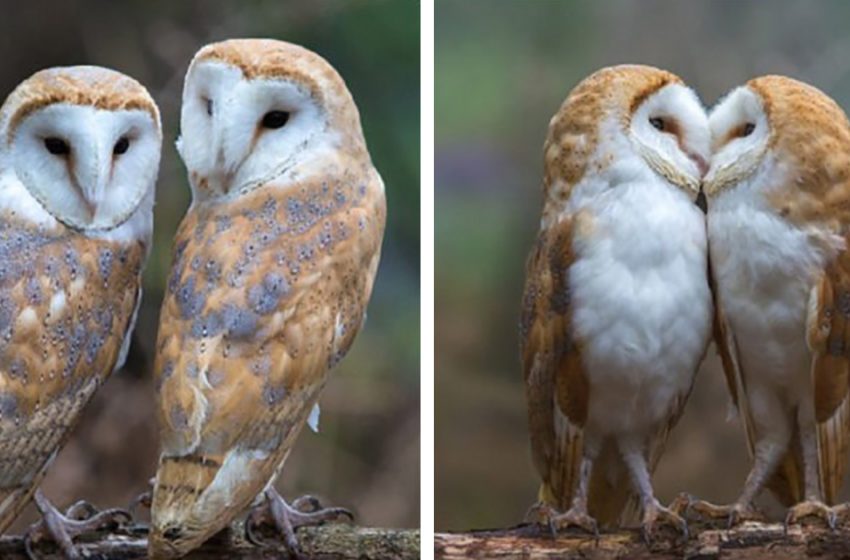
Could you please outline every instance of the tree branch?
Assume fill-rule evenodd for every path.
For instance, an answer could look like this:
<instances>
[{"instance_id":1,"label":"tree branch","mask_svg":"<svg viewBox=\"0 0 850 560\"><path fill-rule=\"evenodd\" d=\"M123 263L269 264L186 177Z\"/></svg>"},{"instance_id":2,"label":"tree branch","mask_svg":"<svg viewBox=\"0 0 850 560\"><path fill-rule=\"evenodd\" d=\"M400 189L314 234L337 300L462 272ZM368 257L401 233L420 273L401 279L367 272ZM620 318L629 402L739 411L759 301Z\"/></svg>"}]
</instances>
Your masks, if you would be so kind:
<instances>
[{"instance_id":1,"label":"tree branch","mask_svg":"<svg viewBox=\"0 0 850 560\"><path fill-rule=\"evenodd\" d=\"M554 538L537 527L522 525L511 529L462 533L439 533L435 535L435 557L448 560L465 558L559 560L584 559L589 558L603 560L619 558L642 559L694 559L707 560L716 558L731 559L784 559L805 557L838 558L850 558L850 526L833 531L820 525L789 526L787 535L782 524L748 522L730 530L702 526L691 522L691 539L686 541L666 531L647 546L638 530L624 530L614 533L604 533L597 537L576 532L563 533Z\"/></svg>"},{"instance_id":2,"label":"tree branch","mask_svg":"<svg viewBox=\"0 0 850 560\"><path fill-rule=\"evenodd\" d=\"M418 560L420 555L420 539L419 530L362 528L344 524L330 524L317 527L302 527L297 532L302 551L307 557L324 560L368 560L377 559ZM187 560L259 559L266 560L290 558L281 540L276 538L271 529L261 532L267 540L267 546L259 547L245 540L243 528L238 524L214 537L200 548L186 556ZM147 558L147 531L145 527L135 526L108 533L95 533L83 536L76 540L78 550L83 558L96 558L100 560L123 560ZM7 560L28 560L22 536L0 537L0 558ZM40 560L65 560L53 543L44 542L32 546Z\"/></svg>"}]
</instances>

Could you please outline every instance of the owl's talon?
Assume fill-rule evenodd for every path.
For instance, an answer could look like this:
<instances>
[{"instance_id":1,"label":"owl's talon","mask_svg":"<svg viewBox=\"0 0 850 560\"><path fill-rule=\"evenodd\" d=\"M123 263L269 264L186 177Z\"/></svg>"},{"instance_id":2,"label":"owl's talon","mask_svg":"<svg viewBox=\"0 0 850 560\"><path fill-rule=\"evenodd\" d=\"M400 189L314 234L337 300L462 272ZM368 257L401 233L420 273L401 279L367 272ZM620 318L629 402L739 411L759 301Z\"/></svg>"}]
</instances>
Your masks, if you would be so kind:
<instances>
[{"instance_id":1,"label":"owl's talon","mask_svg":"<svg viewBox=\"0 0 850 560\"><path fill-rule=\"evenodd\" d=\"M299 559L304 558L297 540L296 532L298 528L304 526L318 525L331 521L337 521L342 517L348 517L350 521L354 521L354 516L350 511L343 508L328 508L311 511L302 511L295 507L295 503L303 506L305 502L312 506L318 504L318 500L311 496L306 496L298 500L293 501L293 505L288 504L275 489L271 488L265 491L265 501L250 512L246 524L246 538L255 545L263 546L264 542L255 532L254 527L260 526L264 522L271 521L279 531L287 547L293 556Z\"/></svg>"},{"instance_id":2,"label":"owl's talon","mask_svg":"<svg viewBox=\"0 0 850 560\"><path fill-rule=\"evenodd\" d=\"M116 525L120 527L129 523L132 519L127 511L116 508L98 512L94 506L83 501L79 502L69 507L65 516L54 507L40 490L36 490L34 497L35 503L42 516L41 520L30 527L24 537L25 548L30 558L36 558L32 545L46 539L53 539L68 560L78 560L80 556L73 543L73 538L80 535ZM83 518L76 518L83 510L88 515Z\"/></svg>"},{"instance_id":3,"label":"owl's talon","mask_svg":"<svg viewBox=\"0 0 850 560\"><path fill-rule=\"evenodd\" d=\"M668 507L670 511L686 519L687 519L691 509L691 505L697 501L692 495L686 492L682 492L672 501Z\"/></svg>"},{"instance_id":4,"label":"owl's talon","mask_svg":"<svg viewBox=\"0 0 850 560\"><path fill-rule=\"evenodd\" d=\"M295 499L291 505L298 510L307 513L318 511L322 509L321 503L317 497L310 495L305 495Z\"/></svg>"},{"instance_id":5,"label":"owl's talon","mask_svg":"<svg viewBox=\"0 0 850 560\"><path fill-rule=\"evenodd\" d=\"M662 506L656 499L644 507L643 519L641 525L643 539L648 546L652 543L654 534L657 530L660 524L667 524L675 528L682 536L686 542L689 538L689 531L687 523L685 519L677 513L670 509Z\"/></svg>"},{"instance_id":6,"label":"owl's talon","mask_svg":"<svg viewBox=\"0 0 850 560\"><path fill-rule=\"evenodd\" d=\"M798 524L804 517L815 517L824 521L831 530L835 530L837 522L837 514L835 510L819 500L806 500L793 506L789 509L784 521L784 527L786 535L790 525Z\"/></svg>"},{"instance_id":7,"label":"owl's talon","mask_svg":"<svg viewBox=\"0 0 850 560\"><path fill-rule=\"evenodd\" d=\"M67 518L79 521L85 520L90 518L98 513L98 511L96 507L90 503L84 500L80 500L67 508L64 515Z\"/></svg>"},{"instance_id":8,"label":"owl's talon","mask_svg":"<svg viewBox=\"0 0 850 560\"><path fill-rule=\"evenodd\" d=\"M566 530L572 527L578 528L588 533L593 534L598 540L599 534L598 524L595 519L588 514L585 507L575 506L575 505L565 512L561 513L546 504L538 503L531 507L525 516L528 522L547 527L553 539L557 538L559 531Z\"/></svg>"}]
</instances>

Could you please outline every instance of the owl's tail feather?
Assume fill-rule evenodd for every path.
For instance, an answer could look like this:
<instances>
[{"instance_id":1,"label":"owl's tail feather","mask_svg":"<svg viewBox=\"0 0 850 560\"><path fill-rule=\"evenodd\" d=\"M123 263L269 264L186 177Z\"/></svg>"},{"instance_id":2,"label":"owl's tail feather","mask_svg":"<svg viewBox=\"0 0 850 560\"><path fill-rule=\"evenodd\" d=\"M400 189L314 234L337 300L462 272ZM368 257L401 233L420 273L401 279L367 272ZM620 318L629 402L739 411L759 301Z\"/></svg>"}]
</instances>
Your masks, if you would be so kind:
<instances>
[{"instance_id":1,"label":"owl's tail feather","mask_svg":"<svg viewBox=\"0 0 850 560\"><path fill-rule=\"evenodd\" d=\"M607 445L603 449L596 461L590 481L588 506L589 514L596 519L600 527L607 528L616 527L624 522L624 513L633 514L633 507L636 503L629 474L621 457L613 445Z\"/></svg>"},{"instance_id":2,"label":"owl's tail feather","mask_svg":"<svg viewBox=\"0 0 850 560\"><path fill-rule=\"evenodd\" d=\"M196 513L197 506L204 493L212 484L221 468L223 457L191 454L180 456L161 456L154 487L151 511L151 529L149 541L149 551L152 558L162 559L179 557L198 546L210 536L222 528L213 523L206 524ZM222 516L226 524L226 517Z\"/></svg>"},{"instance_id":3,"label":"owl's tail feather","mask_svg":"<svg viewBox=\"0 0 850 560\"><path fill-rule=\"evenodd\" d=\"M5 533L8 528L18 516L23 509L28 505L37 486L30 482L23 485L6 488L0 488L0 534Z\"/></svg>"},{"instance_id":4,"label":"owl's tail feather","mask_svg":"<svg viewBox=\"0 0 850 560\"><path fill-rule=\"evenodd\" d=\"M600 527L606 528L619 526L626 515L632 515L635 503L632 487L625 465L613 446L608 445L604 447L594 464L588 491L588 513L596 520ZM578 460L575 465L569 465L576 476L566 476L555 478L549 483L544 482L541 486L538 495L538 501L564 513L571 506L574 487L560 488L558 484L550 484L554 482L575 485L577 481ZM569 456L576 457L578 453Z\"/></svg>"},{"instance_id":5,"label":"owl's tail feather","mask_svg":"<svg viewBox=\"0 0 850 560\"><path fill-rule=\"evenodd\" d=\"M279 462L276 455L257 450L246 450L236 448L223 455L192 454L161 457L154 488L151 512L151 528L149 540L149 556L155 559L165 559L183 556L229 524L234 517L247 508L273 477Z\"/></svg>"}]
</instances>

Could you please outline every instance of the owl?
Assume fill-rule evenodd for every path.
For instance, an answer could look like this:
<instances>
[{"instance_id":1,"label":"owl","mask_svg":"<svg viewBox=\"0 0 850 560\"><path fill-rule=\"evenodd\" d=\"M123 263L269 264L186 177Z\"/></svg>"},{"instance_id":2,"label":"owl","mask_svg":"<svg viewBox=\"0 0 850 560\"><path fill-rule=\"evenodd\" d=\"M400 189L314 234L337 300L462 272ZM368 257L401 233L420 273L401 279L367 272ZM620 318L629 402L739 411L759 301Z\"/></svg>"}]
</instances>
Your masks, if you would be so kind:
<instances>
[{"instance_id":1,"label":"owl","mask_svg":"<svg viewBox=\"0 0 850 560\"><path fill-rule=\"evenodd\" d=\"M81 66L43 70L18 85L0 109L0 532L6 529L34 496L45 520L30 537L48 534L56 539L68 557L77 557L71 540L76 534L116 517L110 512L83 522L63 517L37 489L49 465L66 442L84 407L97 389L125 359L141 296L141 272L150 247L155 184L160 160L161 130L158 108L144 87L130 77L104 68Z\"/></svg>"},{"instance_id":2,"label":"owl","mask_svg":"<svg viewBox=\"0 0 850 560\"><path fill-rule=\"evenodd\" d=\"M533 461L542 481L538 503L531 511L555 529L576 526L595 532L598 524L616 524L625 510L640 503L644 536L650 538L660 522L687 531L684 519L655 498L650 479L668 434L678 420L690 392L696 372L710 339L713 308L707 273L707 245L704 214L696 203L701 177L709 157L710 138L706 114L696 95L673 74L646 66L618 66L600 70L578 84L550 122L544 149L544 204L538 237L528 260L521 319L521 349Z\"/></svg>"},{"instance_id":3,"label":"owl","mask_svg":"<svg viewBox=\"0 0 850 560\"><path fill-rule=\"evenodd\" d=\"M759 515L751 503L763 487L768 487L788 509L788 523L807 515L817 515L834 525L835 511L826 505L834 503L846 468L850 407L848 388L850 296L850 256L847 252L847 238L850 233L850 125L843 111L825 94L808 85L782 76L759 77L730 92L709 114L713 156L703 187L707 196L710 258L717 303L717 340L730 392L741 417L753 463L739 499L731 506L716 507L706 503L695 504L698 512L727 517L731 523Z\"/></svg>"},{"instance_id":4,"label":"owl","mask_svg":"<svg viewBox=\"0 0 850 560\"><path fill-rule=\"evenodd\" d=\"M150 555L156 559L181 556L224 527L260 494L265 498L251 516L272 517L291 549L297 550L294 528L337 516L339 508L307 513L281 499L272 485L304 424L313 412L329 372L345 355L362 325L378 265L385 220L384 185L370 159L354 101L338 73L320 56L299 46L275 40L230 40L203 47L193 58L185 79L178 149L189 173L193 202L176 235L172 267L161 312L155 367L162 449L153 492Z\"/></svg>"}]
</instances>

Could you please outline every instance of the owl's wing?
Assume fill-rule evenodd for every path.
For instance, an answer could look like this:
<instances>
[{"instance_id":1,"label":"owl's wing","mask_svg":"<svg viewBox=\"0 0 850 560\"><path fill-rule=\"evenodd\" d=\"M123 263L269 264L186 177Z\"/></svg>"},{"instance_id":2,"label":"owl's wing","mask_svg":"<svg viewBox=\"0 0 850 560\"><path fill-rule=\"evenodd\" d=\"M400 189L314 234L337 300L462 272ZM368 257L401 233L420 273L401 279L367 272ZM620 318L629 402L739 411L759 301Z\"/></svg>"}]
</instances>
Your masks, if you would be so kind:
<instances>
[{"instance_id":1,"label":"owl's wing","mask_svg":"<svg viewBox=\"0 0 850 560\"><path fill-rule=\"evenodd\" d=\"M581 357L581 342L575 338L571 325L571 308L568 273L575 259L573 248L573 217L565 216L552 226L541 230L527 264L521 323L521 352L533 462L542 479L539 498L544 503L561 510L567 509L572 499L572 492L578 476L583 446L583 430L587 415L589 385ZM615 454L601 456L597 459L591 481L589 510L599 522L605 524L616 522L630 494L630 486L624 469L620 469L622 481L596 474L610 472L609 463L618 461Z\"/></svg>"},{"instance_id":2,"label":"owl's wing","mask_svg":"<svg viewBox=\"0 0 850 560\"><path fill-rule=\"evenodd\" d=\"M814 406L816 414L821 485L825 501L830 504L835 503L847 465L848 442L850 438L850 401L848 387L850 336L850 254L845 248L826 267L812 291L809 302L809 314L807 320L807 343L813 355L811 372L814 385Z\"/></svg>"},{"instance_id":3,"label":"owl's wing","mask_svg":"<svg viewBox=\"0 0 850 560\"><path fill-rule=\"evenodd\" d=\"M715 313L713 327L713 337L721 362L728 390L743 427L748 450L751 458L754 457L756 437L753 418L751 413L745 378L741 363L738 345L733 330L727 320L713 274L710 271L711 287L713 292ZM786 454L766 485L784 505L790 505L800 502L803 490L802 468L796 454L799 444L797 432Z\"/></svg>"},{"instance_id":4,"label":"owl's wing","mask_svg":"<svg viewBox=\"0 0 850 560\"><path fill-rule=\"evenodd\" d=\"M71 232L49 235L3 224L0 228L0 391L0 532L9 526L29 500L41 481L49 464L65 443L85 406L97 388L114 369L131 327L131 317L138 304L141 271L146 252L142 243L125 246L100 240L82 238Z\"/></svg>"},{"instance_id":5,"label":"owl's wing","mask_svg":"<svg viewBox=\"0 0 850 560\"><path fill-rule=\"evenodd\" d=\"M176 238L175 262L161 314L156 368L163 449L154 490L152 546L189 550L230 522L273 480L317 400L329 370L345 355L363 321L378 263L385 216L383 187L376 172L364 181L353 177L337 186L317 181L281 189L261 188L228 203L209 208L192 208L183 222Z\"/></svg>"}]
</instances>

